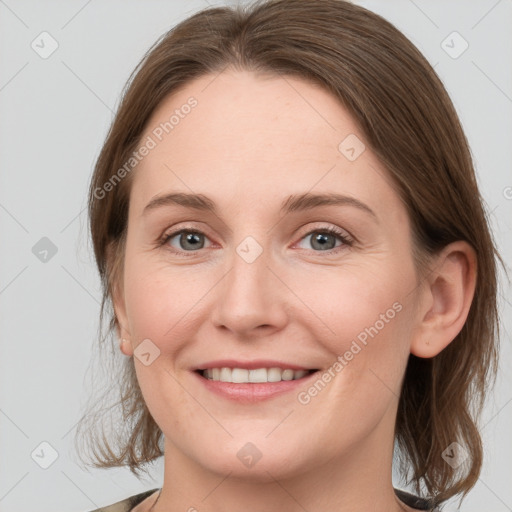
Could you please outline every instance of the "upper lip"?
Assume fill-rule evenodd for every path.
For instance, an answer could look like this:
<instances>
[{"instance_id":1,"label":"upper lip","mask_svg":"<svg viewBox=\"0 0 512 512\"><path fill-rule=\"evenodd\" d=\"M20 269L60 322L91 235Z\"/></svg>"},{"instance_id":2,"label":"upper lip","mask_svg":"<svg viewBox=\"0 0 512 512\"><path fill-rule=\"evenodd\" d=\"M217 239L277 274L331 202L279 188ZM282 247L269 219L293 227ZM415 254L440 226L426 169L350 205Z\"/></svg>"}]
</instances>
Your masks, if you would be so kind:
<instances>
[{"instance_id":1,"label":"upper lip","mask_svg":"<svg viewBox=\"0 0 512 512\"><path fill-rule=\"evenodd\" d=\"M192 370L201 370L215 368L221 368L225 367L230 368L256 369L263 368L276 368L298 370L312 370L315 368L308 368L300 365L288 363L287 362L272 360L265 360L261 359L246 361L242 361L230 359L225 359L221 360L218 360L206 362L197 366Z\"/></svg>"}]
</instances>

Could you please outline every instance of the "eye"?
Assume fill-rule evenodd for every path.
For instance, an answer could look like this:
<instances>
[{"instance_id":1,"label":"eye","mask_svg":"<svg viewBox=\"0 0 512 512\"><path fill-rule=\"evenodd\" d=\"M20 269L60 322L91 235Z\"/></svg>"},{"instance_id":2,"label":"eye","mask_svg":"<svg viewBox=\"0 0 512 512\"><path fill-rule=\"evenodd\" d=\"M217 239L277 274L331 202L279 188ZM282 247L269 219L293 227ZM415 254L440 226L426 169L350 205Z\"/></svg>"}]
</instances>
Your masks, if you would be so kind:
<instances>
[{"instance_id":1,"label":"eye","mask_svg":"<svg viewBox=\"0 0 512 512\"><path fill-rule=\"evenodd\" d=\"M194 230L183 229L172 233L165 234L161 245L167 244L169 245L178 252L193 252L197 250L205 248L205 241L207 238L205 234Z\"/></svg>"},{"instance_id":2,"label":"eye","mask_svg":"<svg viewBox=\"0 0 512 512\"><path fill-rule=\"evenodd\" d=\"M321 251L331 251L340 247L343 245L351 246L353 242L346 234L337 228L329 227L330 228L315 229L302 238L301 241L307 241L316 252ZM341 242L337 246L336 244L337 240ZM309 247L301 247L307 249Z\"/></svg>"},{"instance_id":3,"label":"eye","mask_svg":"<svg viewBox=\"0 0 512 512\"><path fill-rule=\"evenodd\" d=\"M299 243L308 242L315 252L328 251L337 252L343 246L350 246L354 243L345 232L333 227L312 230L303 237ZM210 245L204 245L209 238L203 233L196 230L186 228L173 232L164 234L160 244L170 246L174 253L184 255L193 253ZM301 247L308 249L308 247Z\"/></svg>"}]
</instances>

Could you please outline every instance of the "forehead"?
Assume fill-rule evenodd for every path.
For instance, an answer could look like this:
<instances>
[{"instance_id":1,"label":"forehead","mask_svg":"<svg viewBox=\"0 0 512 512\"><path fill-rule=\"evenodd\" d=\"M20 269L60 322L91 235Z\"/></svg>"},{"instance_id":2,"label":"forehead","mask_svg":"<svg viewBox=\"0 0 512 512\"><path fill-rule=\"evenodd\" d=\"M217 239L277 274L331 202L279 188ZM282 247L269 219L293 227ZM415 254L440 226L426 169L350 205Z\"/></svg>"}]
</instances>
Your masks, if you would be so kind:
<instances>
[{"instance_id":1,"label":"forehead","mask_svg":"<svg viewBox=\"0 0 512 512\"><path fill-rule=\"evenodd\" d=\"M237 196L241 203L258 205L273 198L280 202L283 195L313 191L348 193L370 202L397 200L387 174L369 148L364 149L364 138L354 121L338 99L319 86L291 76L261 75L246 71L229 71L214 75L204 75L163 100L149 120L141 142L152 140L152 148L136 167L131 198L139 209L156 194L171 190L204 193L220 202Z\"/></svg>"}]
</instances>

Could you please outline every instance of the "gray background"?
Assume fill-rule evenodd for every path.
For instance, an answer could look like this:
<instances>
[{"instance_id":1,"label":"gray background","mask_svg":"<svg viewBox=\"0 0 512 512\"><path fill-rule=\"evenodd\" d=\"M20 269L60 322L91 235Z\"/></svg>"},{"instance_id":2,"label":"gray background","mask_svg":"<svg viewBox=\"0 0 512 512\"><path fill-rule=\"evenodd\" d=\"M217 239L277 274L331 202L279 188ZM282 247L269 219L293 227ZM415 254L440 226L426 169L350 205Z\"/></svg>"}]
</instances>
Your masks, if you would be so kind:
<instances>
[{"instance_id":1,"label":"gray background","mask_svg":"<svg viewBox=\"0 0 512 512\"><path fill-rule=\"evenodd\" d=\"M155 480L139 481L125 469L83 471L72 451L74 428L88 394L85 377L96 338L100 289L87 236L86 193L91 172L126 79L143 54L157 38L184 17L215 2L146 0L76 1L0 0L0 225L1 229L0 274L1 341L0 350L0 511L83 512L162 484L162 461L154 465ZM451 95L468 136L498 244L506 261L511 261L512 177L511 167L512 103L512 0L443 1L410 0L358 2L388 18L414 42L434 66ZM512 454L511 317L510 286L502 281L502 368L495 392L490 400L482 423L486 458L483 474L461 509L467 512L512 510L511 467ZM58 49L45 60L31 48L32 40L47 52L52 41L37 36L46 30L58 44ZM47 470L40 467L30 455L41 452L40 463L51 453L41 442L48 442L59 456ZM447 36L456 30L470 46L458 58L452 56L463 48L463 40ZM46 236L58 251L53 255L47 241L39 242ZM457 502L446 509L457 510Z\"/></svg>"}]
</instances>

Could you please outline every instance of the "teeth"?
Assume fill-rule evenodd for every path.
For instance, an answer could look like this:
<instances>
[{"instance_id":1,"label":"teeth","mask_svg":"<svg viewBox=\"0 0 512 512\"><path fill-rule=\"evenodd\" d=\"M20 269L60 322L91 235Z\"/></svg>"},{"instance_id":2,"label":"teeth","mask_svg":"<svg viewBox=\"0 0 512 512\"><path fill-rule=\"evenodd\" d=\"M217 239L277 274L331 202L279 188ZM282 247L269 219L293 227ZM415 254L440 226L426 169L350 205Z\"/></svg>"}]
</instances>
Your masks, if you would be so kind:
<instances>
[{"instance_id":1,"label":"teeth","mask_svg":"<svg viewBox=\"0 0 512 512\"><path fill-rule=\"evenodd\" d=\"M203 370L201 375L210 380L234 383L259 383L274 382L296 380L302 378L310 372L306 370L298 370L275 368L244 369L240 368L230 368L224 367L222 368L215 368Z\"/></svg>"},{"instance_id":2,"label":"teeth","mask_svg":"<svg viewBox=\"0 0 512 512\"><path fill-rule=\"evenodd\" d=\"M282 380L282 370L278 368L269 368L267 371L267 381L270 382L278 382Z\"/></svg>"},{"instance_id":3,"label":"teeth","mask_svg":"<svg viewBox=\"0 0 512 512\"><path fill-rule=\"evenodd\" d=\"M249 370L245 369L242 369L236 368L231 370L231 380L229 380L230 382L237 383L241 383L248 382L249 376ZM230 370L227 368L223 369L229 372Z\"/></svg>"},{"instance_id":4,"label":"teeth","mask_svg":"<svg viewBox=\"0 0 512 512\"><path fill-rule=\"evenodd\" d=\"M252 383L261 383L268 382L268 374L267 369L263 368L259 369L255 369L249 370L249 377L248 381ZM236 369L232 370L236 372Z\"/></svg>"},{"instance_id":5,"label":"teeth","mask_svg":"<svg viewBox=\"0 0 512 512\"><path fill-rule=\"evenodd\" d=\"M294 374L293 370L287 369L282 372L282 380L288 381L293 379Z\"/></svg>"},{"instance_id":6,"label":"teeth","mask_svg":"<svg viewBox=\"0 0 512 512\"><path fill-rule=\"evenodd\" d=\"M220 371L220 379L218 379L222 382L232 382L232 373L231 369L227 368L221 368Z\"/></svg>"}]
</instances>

